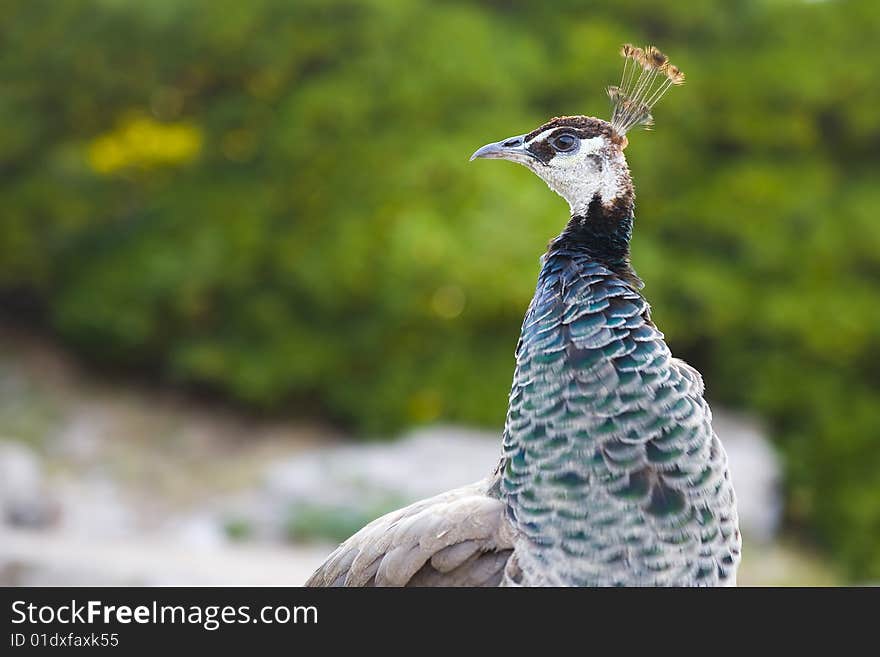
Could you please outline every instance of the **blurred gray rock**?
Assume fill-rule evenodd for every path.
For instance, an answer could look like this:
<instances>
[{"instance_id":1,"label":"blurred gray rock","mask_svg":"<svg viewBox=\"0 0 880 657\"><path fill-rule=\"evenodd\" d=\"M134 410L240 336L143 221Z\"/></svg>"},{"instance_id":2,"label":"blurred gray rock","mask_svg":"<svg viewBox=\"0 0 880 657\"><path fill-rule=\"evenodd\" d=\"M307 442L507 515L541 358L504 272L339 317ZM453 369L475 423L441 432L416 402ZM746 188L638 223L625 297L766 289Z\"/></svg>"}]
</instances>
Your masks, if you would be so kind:
<instances>
[{"instance_id":1,"label":"blurred gray rock","mask_svg":"<svg viewBox=\"0 0 880 657\"><path fill-rule=\"evenodd\" d=\"M768 543L777 535L782 514L781 479L781 467L779 458L758 424L750 418L726 412L714 413L713 425L727 452L736 495L742 531L749 539Z\"/></svg>"},{"instance_id":2,"label":"blurred gray rock","mask_svg":"<svg viewBox=\"0 0 880 657\"><path fill-rule=\"evenodd\" d=\"M35 528L48 526L57 519L58 512L57 505L46 494L40 460L34 450L19 442L0 441L0 506L5 523L12 526Z\"/></svg>"},{"instance_id":3,"label":"blurred gray rock","mask_svg":"<svg viewBox=\"0 0 880 657\"><path fill-rule=\"evenodd\" d=\"M483 477L495 466L500 455L500 444L497 434L455 427L439 426L416 431L394 442L354 445L315 451L296 456L285 462L272 466L267 473L266 485L270 492L288 499L298 499L331 504L357 501L361 495L381 495L416 500Z\"/></svg>"},{"instance_id":4,"label":"blurred gray rock","mask_svg":"<svg viewBox=\"0 0 880 657\"><path fill-rule=\"evenodd\" d=\"M126 536L137 528L137 510L120 483L105 475L92 473L88 473L75 478L69 477L56 480L54 485L60 500L60 511L59 526L72 536L88 536L107 538Z\"/></svg>"}]
</instances>

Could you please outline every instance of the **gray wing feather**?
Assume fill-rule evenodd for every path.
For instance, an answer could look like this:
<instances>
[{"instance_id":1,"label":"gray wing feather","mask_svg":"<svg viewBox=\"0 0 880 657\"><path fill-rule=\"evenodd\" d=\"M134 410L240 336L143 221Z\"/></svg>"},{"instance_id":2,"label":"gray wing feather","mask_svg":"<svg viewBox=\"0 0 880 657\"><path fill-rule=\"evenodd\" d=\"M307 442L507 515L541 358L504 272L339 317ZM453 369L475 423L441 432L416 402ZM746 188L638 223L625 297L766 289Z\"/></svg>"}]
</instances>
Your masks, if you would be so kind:
<instances>
[{"instance_id":1,"label":"gray wing feather","mask_svg":"<svg viewBox=\"0 0 880 657\"><path fill-rule=\"evenodd\" d=\"M338 547L308 581L305 586L496 586L500 580L513 546L512 533L501 501L486 494L490 484L486 481L447 492L416 503L375 520Z\"/></svg>"}]
</instances>

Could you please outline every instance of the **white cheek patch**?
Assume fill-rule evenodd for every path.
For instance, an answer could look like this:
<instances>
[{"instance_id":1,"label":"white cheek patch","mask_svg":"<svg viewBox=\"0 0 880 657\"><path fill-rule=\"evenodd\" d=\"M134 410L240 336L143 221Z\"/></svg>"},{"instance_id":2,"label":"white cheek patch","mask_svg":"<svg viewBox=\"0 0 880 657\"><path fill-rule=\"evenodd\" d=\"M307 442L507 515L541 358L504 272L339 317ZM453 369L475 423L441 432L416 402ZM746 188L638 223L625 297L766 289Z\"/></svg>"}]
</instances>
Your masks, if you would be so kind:
<instances>
[{"instance_id":1,"label":"white cheek patch","mask_svg":"<svg viewBox=\"0 0 880 657\"><path fill-rule=\"evenodd\" d=\"M607 142L603 137L580 139L580 148L572 155L558 154L545 166L535 166L535 173L542 177L551 189L568 201L573 214L584 214L597 193L604 204L620 195L625 176L626 164L622 154L611 154ZM550 131L546 131L535 139L541 139Z\"/></svg>"}]
</instances>

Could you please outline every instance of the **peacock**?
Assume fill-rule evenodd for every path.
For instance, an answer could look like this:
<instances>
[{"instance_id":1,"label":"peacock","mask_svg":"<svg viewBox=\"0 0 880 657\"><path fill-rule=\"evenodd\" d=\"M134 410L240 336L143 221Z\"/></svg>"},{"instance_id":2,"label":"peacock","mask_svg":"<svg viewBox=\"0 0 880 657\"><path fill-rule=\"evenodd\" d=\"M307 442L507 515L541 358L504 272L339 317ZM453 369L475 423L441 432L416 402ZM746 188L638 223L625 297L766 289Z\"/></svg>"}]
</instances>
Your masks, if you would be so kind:
<instances>
[{"instance_id":1,"label":"peacock","mask_svg":"<svg viewBox=\"0 0 880 657\"><path fill-rule=\"evenodd\" d=\"M670 87L684 82L684 74L657 48L626 45L620 50L625 62L620 84L607 88L612 107L610 121L584 116L556 117L529 133L482 146L470 159L505 159L524 165L569 203L570 219L543 256L535 293L525 316L515 354L515 366L499 464L485 479L413 504L375 520L340 545L306 583L310 586L695 586L735 585L741 549L736 503L725 450L713 430L701 374L685 362L672 356L641 292L643 285L629 261L634 217L634 188L624 152L631 128L653 124L651 109Z\"/></svg>"}]
</instances>

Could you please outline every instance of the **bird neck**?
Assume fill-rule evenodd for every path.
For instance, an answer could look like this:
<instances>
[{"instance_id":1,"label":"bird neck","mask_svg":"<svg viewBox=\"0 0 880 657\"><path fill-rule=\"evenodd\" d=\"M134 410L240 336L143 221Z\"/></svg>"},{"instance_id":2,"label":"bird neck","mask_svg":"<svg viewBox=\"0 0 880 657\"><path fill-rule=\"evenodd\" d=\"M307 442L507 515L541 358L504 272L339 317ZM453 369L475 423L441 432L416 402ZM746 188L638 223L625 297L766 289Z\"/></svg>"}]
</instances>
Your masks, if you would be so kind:
<instances>
[{"instance_id":1,"label":"bird neck","mask_svg":"<svg viewBox=\"0 0 880 657\"><path fill-rule=\"evenodd\" d=\"M548 256L563 252L584 254L604 265L624 280L631 283L637 289L644 286L630 264L630 244L634 221L634 199L631 189L606 204L598 193L593 196L585 211L573 214L561 234L550 242Z\"/></svg>"}]
</instances>

